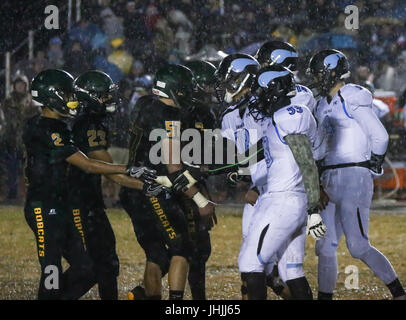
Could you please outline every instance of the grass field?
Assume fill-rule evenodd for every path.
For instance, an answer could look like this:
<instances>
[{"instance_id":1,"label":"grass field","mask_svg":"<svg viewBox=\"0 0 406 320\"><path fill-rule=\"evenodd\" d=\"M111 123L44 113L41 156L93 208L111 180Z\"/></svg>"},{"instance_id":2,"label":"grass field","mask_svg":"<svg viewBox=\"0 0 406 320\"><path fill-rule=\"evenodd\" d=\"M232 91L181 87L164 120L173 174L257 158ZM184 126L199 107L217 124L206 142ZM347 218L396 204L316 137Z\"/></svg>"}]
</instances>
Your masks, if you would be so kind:
<instances>
[{"instance_id":1,"label":"grass field","mask_svg":"<svg viewBox=\"0 0 406 320\"><path fill-rule=\"evenodd\" d=\"M36 254L34 235L25 222L22 207L6 206L0 206L0 299L35 299L38 284L39 272L39 265ZM237 210L230 211L220 208L218 212L218 224L212 231L212 254L207 265L207 295L209 299L240 299L240 277L237 266L237 260L241 239L241 213ZM391 295L384 284L361 262L353 259L348 252L342 239L339 246L339 275L335 299L390 299ZM109 217L116 235L118 255L120 259L119 298L126 299L127 291L140 282L144 269L144 254L135 239L130 219L122 210L109 210ZM370 225L370 242L388 257L397 272L402 283L406 285L406 215L384 215L372 214ZM308 236L305 263L305 271L314 293L317 292L317 261L314 251L315 241ZM359 289L346 289L344 283L347 276L344 272L347 265L356 265L359 270ZM94 287L83 299L98 299L97 291ZM268 299L279 299L269 291ZM184 298L191 299L188 287ZM167 298L167 290L165 290L162 297Z\"/></svg>"}]
</instances>

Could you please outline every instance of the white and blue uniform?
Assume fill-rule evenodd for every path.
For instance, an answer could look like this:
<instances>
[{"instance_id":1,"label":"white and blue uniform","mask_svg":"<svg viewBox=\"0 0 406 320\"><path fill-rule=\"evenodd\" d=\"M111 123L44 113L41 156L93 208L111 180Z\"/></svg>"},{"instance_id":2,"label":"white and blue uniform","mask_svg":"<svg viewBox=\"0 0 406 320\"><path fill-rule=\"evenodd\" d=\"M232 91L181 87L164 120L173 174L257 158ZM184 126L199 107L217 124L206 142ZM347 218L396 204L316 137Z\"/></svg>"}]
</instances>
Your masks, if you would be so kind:
<instances>
[{"instance_id":1,"label":"white and blue uniform","mask_svg":"<svg viewBox=\"0 0 406 320\"><path fill-rule=\"evenodd\" d=\"M314 109L316 105L316 101L311 90L305 86L298 84L296 84L296 94L295 96L291 98L291 104L294 105L306 105L313 114Z\"/></svg>"},{"instance_id":2,"label":"white and blue uniform","mask_svg":"<svg viewBox=\"0 0 406 320\"><path fill-rule=\"evenodd\" d=\"M222 136L235 142L239 153L243 153L253 145L257 143L262 137L261 127L257 124L249 113L248 109L245 110L242 117L240 115L240 110L234 106L230 106L228 110L236 109L225 114L222 120ZM253 187L256 186L261 195L263 192L266 181L266 171L265 160L262 160L250 167L251 178L253 182ZM242 219L242 237L245 239L248 229L250 219L258 202L253 206L249 204L245 204Z\"/></svg>"},{"instance_id":3,"label":"white and blue uniform","mask_svg":"<svg viewBox=\"0 0 406 320\"><path fill-rule=\"evenodd\" d=\"M265 160L267 168L267 180L266 189L251 219L247 239L243 242L239 258L239 268L241 273L261 272L267 269L267 266L274 263L275 259L279 259L279 269L281 278L285 281L303 276L303 264L306 234L307 210L307 199L300 169L297 164L289 147L284 139L287 135L296 134L308 135L311 145L315 142L317 131L316 122L308 108L303 105L295 105L291 104L282 108L275 112L273 119L269 118L264 119L261 124L263 137L263 144L265 151Z\"/></svg>"},{"instance_id":4,"label":"white and blue uniform","mask_svg":"<svg viewBox=\"0 0 406 320\"><path fill-rule=\"evenodd\" d=\"M389 261L376 249L369 244L368 233L369 213L373 192L373 177L371 172L368 168L360 166L349 166L351 167L327 169L321 174L321 183L330 199L330 203L321 215L327 228L326 236L316 243L316 253L319 257L318 275L320 292L333 293L337 277L337 263L336 252L339 241L344 232L347 246L353 258L359 258L369 266L379 278L387 284L394 281L397 277ZM319 133L318 140L315 145L317 159L324 159L321 166L332 166L351 163L364 163L369 160L372 152L379 155L385 154L388 143L388 134L372 108L372 95L368 90L360 86L352 84L347 84L341 88L329 103L326 98L319 99L314 113L317 120Z\"/></svg>"}]
</instances>

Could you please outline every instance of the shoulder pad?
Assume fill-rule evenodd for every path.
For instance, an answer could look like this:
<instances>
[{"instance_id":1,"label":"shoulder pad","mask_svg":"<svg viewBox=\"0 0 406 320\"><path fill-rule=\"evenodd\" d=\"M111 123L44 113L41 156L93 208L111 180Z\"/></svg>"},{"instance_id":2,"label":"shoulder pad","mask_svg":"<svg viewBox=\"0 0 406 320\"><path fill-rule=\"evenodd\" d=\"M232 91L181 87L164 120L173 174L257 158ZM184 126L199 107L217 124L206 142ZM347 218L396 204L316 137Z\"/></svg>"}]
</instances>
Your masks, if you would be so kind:
<instances>
[{"instance_id":1,"label":"shoulder pad","mask_svg":"<svg viewBox=\"0 0 406 320\"><path fill-rule=\"evenodd\" d=\"M299 84L296 84L296 88L297 92L302 92L307 93L313 95L312 91L307 87L303 85Z\"/></svg>"},{"instance_id":2,"label":"shoulder pad","mask_svg":"<svg viewBox=\"0 0 406 320\"><path fill-rule=\"evenodd\" d=\"M309 109L304 105L293 105L293 104L280 109L274 114L274 121L280 132L282 137L291 134L307 134L309 127L314 119Z\"/></svg>"},{"instance_id":3,"label":"shoulder pad","mask_svg":"<svg viewBox=\"0 0 406 320\"><path fill-rule=\"evenodd\" d=\"M360 106L370 106L372 105L373 97L371 92L367 89L361 86L353 84L348 84L346 85L340 89L341 94L344 100L351 106L351 110L355 110L356 109Z\"/></svg>"}]
</instances>

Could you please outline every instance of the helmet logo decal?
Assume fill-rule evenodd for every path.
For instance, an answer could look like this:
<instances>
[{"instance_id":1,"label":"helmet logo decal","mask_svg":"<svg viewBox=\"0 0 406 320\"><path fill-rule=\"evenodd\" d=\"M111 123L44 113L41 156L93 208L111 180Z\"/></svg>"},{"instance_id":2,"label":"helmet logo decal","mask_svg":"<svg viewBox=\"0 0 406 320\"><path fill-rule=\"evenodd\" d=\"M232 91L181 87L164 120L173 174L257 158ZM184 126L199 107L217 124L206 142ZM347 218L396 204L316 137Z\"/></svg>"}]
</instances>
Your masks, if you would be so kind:
<instances>
[{"instance_id":1,"label":"helmet logo decal","mask_svg":"<svg viewBox=\"0 0 406 320\"><path fill-rule=\"evenodd\" d=\"M277 78L285 76L289 74L289 71L269 71L267 72L263 72L258 78L258 84L262 87L267 87L270 82Z\"/></svg>"},{"instance_id":2,"label":"helmet logo decal","mask_svg":"<svg viewBox=\"0 0 406 320\"><path fill-rule=\"evenodd\" d=\"M275 49L271 54L271 55L270 59L272 60L272 64L280 64L284 62L287 58L298 58L298 53L283 49Z\"/></svg>"},{"instance_id":3,"label":"helmet logo decal","mask_svg":"<svg viewBox=\"0 0 406 320\"><path fill-rule=\"evenodd\" d=\"M166 83L161 81L157 81L156 85L161 88L165 88L166 87Z\"/></svg>"},{"instance_id":4,"label":"helmet logo decal","mask_svg":"<svg viewBox=\"0 0 406 320\"><path fill-rule=\"evenodd\" d=\"M328 69L332 69L336 68L340 59L346 57L341 53L333 53L335 54L331 54L325 57L323 62L325 67Z\"/></svg>"},{"instance_id":5,"label":"helmet logo decal","mask_svg":"<svg viewBox=\"0 0 406 320\"><path fill-rule=\"evenodd\" d=\"M152 90L153 95L154 94L165 98L169 98L169 96L165 93L158 89L154 88Z\"/></svg>"},{"instance_id":6,"label":"helmet logo decal","mask_svg":"<svg viewBox=\"0 0 406 320\"><path fill-rule=\"evenodd\" d=\"M245 58L238 58L233 61L232 62L230 66L231 70L237 73L243 72L247 65L257 65L259 64L255 61L251 59Z\"/></svg>"}]
</instances>

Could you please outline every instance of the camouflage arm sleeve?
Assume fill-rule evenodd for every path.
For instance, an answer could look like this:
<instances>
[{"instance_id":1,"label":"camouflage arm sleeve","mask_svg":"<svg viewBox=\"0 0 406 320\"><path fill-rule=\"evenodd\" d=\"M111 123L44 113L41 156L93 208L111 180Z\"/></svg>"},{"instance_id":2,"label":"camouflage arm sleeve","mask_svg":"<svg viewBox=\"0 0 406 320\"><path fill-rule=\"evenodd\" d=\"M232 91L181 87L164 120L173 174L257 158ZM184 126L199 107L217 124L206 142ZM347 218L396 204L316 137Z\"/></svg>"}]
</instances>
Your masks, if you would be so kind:
<instances>
[{"instance_id":1,"label":"camouflage arm sleeve","mask_svg":"<svg viewBox=\"0 0 406 320\"><path fill-rule=\"evenodd\" d=\"M308 201L308 209L312 209L316 207L319 203L320 198L319 179L318 170L314 160L310 145L309 139L306 135L298 134L292 134L284 137L285 140L288 144L299 167L301 171L306 192Z\"/></svg>"}]
</instances>

